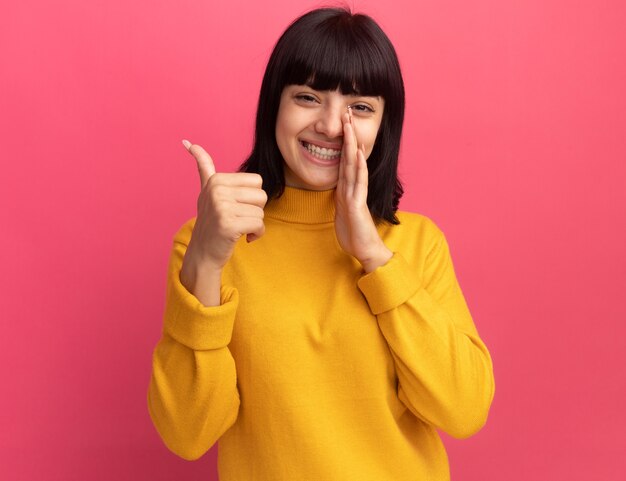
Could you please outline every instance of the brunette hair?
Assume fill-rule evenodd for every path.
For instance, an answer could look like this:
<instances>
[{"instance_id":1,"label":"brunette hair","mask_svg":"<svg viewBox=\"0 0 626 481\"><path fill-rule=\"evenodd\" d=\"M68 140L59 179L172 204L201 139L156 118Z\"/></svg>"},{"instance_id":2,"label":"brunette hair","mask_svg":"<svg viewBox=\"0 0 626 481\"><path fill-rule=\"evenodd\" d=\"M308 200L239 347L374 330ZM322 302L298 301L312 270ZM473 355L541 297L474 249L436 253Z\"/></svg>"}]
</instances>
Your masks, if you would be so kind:
<instances>
[{"instance_id":1,"label":"brunette hair","mask_svg":"<svg viewBox=\"0 0 626 481\"><path fill-rule=\"evenodd\" d=\"M283 88L291 84L305 85L320 91L340 89L340 93L383 97L385 101L383 116L373 149L368 159L368 206L376 225L384 221L393 224L400 224L395 214L404 191L398 176L398 160L405 105L404 85L395 49L386 35L372 18L363 14L352 14L348 8L321 8L309 12L294 20L278 40L269 59L262 82L257 109L254 145L251 154L239 167L239 171L261 174L264 188L270 200L281 195L285 185L283 159L276 142L275 134L276 120Z\"/></svg>"}]
</instances>

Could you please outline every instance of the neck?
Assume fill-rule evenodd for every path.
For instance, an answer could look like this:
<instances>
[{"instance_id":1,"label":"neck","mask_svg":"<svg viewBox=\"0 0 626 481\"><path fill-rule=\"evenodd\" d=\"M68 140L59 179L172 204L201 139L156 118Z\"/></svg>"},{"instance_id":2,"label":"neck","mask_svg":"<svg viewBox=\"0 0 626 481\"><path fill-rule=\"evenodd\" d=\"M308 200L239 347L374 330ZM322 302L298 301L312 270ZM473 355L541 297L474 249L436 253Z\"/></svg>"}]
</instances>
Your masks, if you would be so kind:
<instances>
[{"instance_id":1,"label":"neck","mask_svg":"<svg viewBox=\"0 0 626 481\"><path fill-rule=\"evenodd\" d=\"M335 201L334 197L335 189L325 190L319 191L307 190L295 187L285 186L284 192L280 197L274 198L269 200L265 207L265 215L273 218L292 223L313 224L330 223L334 222L335 212Z\"/></svg>"}]
</instances>

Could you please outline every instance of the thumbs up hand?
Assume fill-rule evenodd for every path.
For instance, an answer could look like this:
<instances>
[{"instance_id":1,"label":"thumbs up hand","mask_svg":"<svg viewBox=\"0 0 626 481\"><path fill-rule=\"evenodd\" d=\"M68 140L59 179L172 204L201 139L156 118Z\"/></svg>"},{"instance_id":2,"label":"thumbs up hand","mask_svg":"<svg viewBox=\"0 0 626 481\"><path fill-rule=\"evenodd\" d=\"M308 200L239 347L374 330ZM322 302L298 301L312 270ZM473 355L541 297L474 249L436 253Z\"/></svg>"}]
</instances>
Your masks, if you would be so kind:
<instances>
[{"instance_id":1,"label":"thumbs up hand","mask_svg":"<svg viewBox=\"0 0 626 481\"><path fill-rule=\"evenodd\" d=\"M230 258L234 250L235 244L242 235L246 234L248 242L258 239L265 233L264 216L264 207L267 201L267 195L262 188L262 178L259 174L242 172L232 173L217 173L212 157L200 146L183 139L183 144L196 160L200 177L201 189L197 202L197 216L187 252L196 262L210 267L216 270L221 270Z\"/></svg>"}]
</instances>

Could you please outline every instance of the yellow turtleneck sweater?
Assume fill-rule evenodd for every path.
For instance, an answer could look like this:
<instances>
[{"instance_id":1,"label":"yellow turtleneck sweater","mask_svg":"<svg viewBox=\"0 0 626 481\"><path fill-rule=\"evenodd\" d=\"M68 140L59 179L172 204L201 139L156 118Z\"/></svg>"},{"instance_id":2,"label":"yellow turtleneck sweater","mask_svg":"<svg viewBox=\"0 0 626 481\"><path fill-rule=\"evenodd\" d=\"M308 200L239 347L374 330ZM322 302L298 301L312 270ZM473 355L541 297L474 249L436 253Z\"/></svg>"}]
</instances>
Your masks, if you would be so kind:
<instances>
[{"instance_id":1,"label":"yellow turtleneck sweater","mask_svg":"<svg viewBox=\"0 0 626 481\"><path fill-rule=\"evenodd\" d=\"M204 307L180 282L179 273L196 218L185 223L175 236L169 264L163 334L154 351L147 405L154 424L168 449L188 460L198 459L218 441L218 470L221 481L436 481L449 479L448 459L437 428L456 438L470 437L485 425L495 388L491 356L479 336L459 286L444 234L427 216L398 210L399 225L382 225L377 229L394 256L384 265L366 275L359 262L340 248L334 232L334 191L309 191L287 187L282 197L269 201L265 209L266 235L249 244L242 235L222 274L221 306Z\"/></svg>"}]
</instances>

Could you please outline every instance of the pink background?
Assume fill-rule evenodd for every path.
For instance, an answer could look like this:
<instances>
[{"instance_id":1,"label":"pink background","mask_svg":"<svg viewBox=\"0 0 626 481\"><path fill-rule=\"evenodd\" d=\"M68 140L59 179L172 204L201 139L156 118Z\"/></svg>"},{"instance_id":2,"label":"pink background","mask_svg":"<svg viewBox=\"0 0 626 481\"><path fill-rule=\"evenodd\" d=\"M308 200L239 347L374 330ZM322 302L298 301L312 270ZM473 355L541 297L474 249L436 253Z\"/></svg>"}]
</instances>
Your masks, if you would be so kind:
<instances>
[{"instance_id":1,"label":"pink background","mask_svg":"<svg viewBox=\"0 0 626 481\"><path fill-rule=\"evenodd\" d=\"M275 40L291 20L319 2L289 0L270 2L133 1L18 1L0 6L0 154L2 162L0 205L2 285L0 351L0 478L10 480L216 480L215 448L194 464L178 458L165 448L150 422L145 403L152 351L160 335L167 263L173 233L194 213L199 184L195 163L179 143L183 137L205 146L221 171L232 171L250 150L255 110L263 69ZM354 6L378 20L396 46L404 72L408 103L400 168L407 192L400 207L429 215L447 234L459 278L480 333L491 351L495 364L496 392L487 426L474 437L461 441L442 435L449 451L453 480L619 480L624 473L626 309L623 299L626 285L626 139L626 8L621 0L438 1L354 1Z\"/></svg>"}]
</instances>

